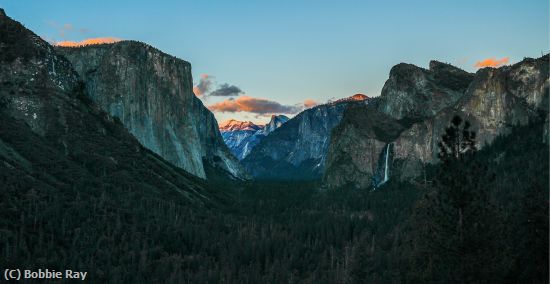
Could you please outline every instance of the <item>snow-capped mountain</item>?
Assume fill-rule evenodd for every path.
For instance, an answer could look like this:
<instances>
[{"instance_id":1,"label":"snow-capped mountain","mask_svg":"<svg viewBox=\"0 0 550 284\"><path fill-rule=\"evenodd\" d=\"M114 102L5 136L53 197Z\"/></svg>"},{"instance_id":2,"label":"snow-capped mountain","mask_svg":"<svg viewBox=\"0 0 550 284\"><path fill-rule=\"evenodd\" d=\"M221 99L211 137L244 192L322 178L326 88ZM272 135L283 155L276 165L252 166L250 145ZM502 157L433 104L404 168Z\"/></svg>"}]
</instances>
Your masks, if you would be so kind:
<instances>
[{"instance_id":1,"label":"snow-capped mountain","mask_svg":"<svg viewBox=\"0 0 550 284\"><path fill-rule=\"evenodd\" d=\"M270 122L264 126L265 125L257 125L252 122L248 121L245 122L232 119L220 125L219 129L222 135L224 141L234 155L240 160L244 159L250 152L260 141L261 139L269 134L289 120L289 118L283 115L272 115Z\"/></svg>"},{"instance_id":2,"label":"snow-capped mountain","mask_svg":"<svg viewBox=\"0 0 550 284\"><path fill-rule=\"evenodd\" d=\"M219 128L220 132L237 131L254 131L254 132L263 128L263 125L257 125L252 122L248 121L245 122L232 119L220 124Z\"/></svg>"}]
</instances>

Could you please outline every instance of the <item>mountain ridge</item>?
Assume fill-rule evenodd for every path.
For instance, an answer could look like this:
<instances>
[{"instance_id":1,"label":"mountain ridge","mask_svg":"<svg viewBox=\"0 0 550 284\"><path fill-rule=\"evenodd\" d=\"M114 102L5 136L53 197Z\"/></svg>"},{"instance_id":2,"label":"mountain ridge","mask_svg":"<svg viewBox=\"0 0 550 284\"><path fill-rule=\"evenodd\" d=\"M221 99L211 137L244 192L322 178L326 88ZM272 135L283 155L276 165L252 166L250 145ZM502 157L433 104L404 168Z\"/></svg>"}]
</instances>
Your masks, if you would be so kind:
<instances>
[{"instance_id":1,"label":"mountain ridge","mask_svg":"<svg viewBox=\"0 0 550 284\"><path fill-rule=\"evenodd\" d=\"M538 59L526 59L513 65L496 68L485 68L478 70L473 77L457 68L446 69L458 74L458 78L450 75L444 81L435 79L436 75L427 73L425 69L411 65L402 65L393 68L380 99L370 106L356 109L350 109L340 125L334 131L329 152L326 173L323 179L329 188L336 188L348 186L363 188L369 187L379 179L383 167L381 158L385 156L384 151L391 143L390 160L390 174L395 178L406 180L412 179L422 174L425 163L433 163L437 161L438 142L453 116L458 114L471 123L473 130L477 132L478 148L490 142L498 135L505 134L512 125L527 123L530 117L537 115L537 109L546 112L546 122L548 126L548 54ZM362 123L363 116L378 111L390 116L386 119L391 125L399 125L376 131L371 130L375 126ZM440 96L442 91L447 92L446 99L437 103L429 95ZM384 138L384 133L398 129L399 136L389 139ZM426 81L411 87L412 78L419 78ZM423 108L423 102L428 102L428 108ZM430 64L436 70L438 63ZM403 68L411 72L402 72ZM433 88L424 88L434 84ZM467 81L468 87L464 88Z\"/></svg>"},{"instance_id":2,"label":"mountain ridge","mask_svg":"<svg viewBox=\"0 0 550 284\"><path fill-rule=\"evenodd\" d=\"M241 161L252 176L259 179L283 179L300 180L319 179L322 175L331 131L339 122L345 109L349 106L355 104L367 104L373 99L355 100L342 100L319 105L302 111L263 139L257 146L253 148L249 155Z\"/></svg>"},{"instance_id":3,"label":"mountain ridge","mask_svg":"<svg viewBox=\"0 0 550 284\"><path fill-rule=\"evenodd\" d=\"M227 121L220 124L219 129L221 132L234 131L256 131L261 129L265 126L263 125L258 125L250 121L241 121L233 119L231 119Z\"/></svg>"},{"instance_id":4,"label":"mountain ridge","mask_svg":"<svg viewBox=\"0 0 550 284\"><path fill-rule=\"evenodd\" d=\"M69 61L57 53L53 47L18 22L0 12L0 86L0 114L3 122L0 128L0 155L3 177L2 182L6 189L17 188L17 195L32 191L41 196L52 194L43 200L76 195L77 191L83 194L97 194L106 190L114 194L127 195L130 188L147 196L158 194L179 200L185 204L210 205L214 195L201 180L167 162L141 145L124 127L119 120L107 114L86 95L86 89Z\"/></svg>"},{"instance_id":5,"label":"mountain ridge","mask_svg":"<svg viewBox=\"0 0 550 284\"><path fill-rule=\"evenodd\" d=\"M231 154L224 142L218 129L218 124L214 116L192 92L191 63L165 53L147 44L136 41L121 41L115 43L77 47L56 47L56 50L69 60L83 79L90 98L114 117L118 117L134 136L145 146L174 164L193 174L202 178L207 178L204 163L208 164L237 178L247 178L246 173L239 163Z\"/></svg>"},{"instance_id":6,"label":"mountain ridge","mask_svg":"<svg viewBox=\"0 0 550 284\"><path fill-rule=\"evenodd\" d=\"M272 115L270 121L265 125L260 126L256 125L251 122L243 122L235 120L229 120L222 128L222 136L226 144L238 160L244 159L261 140L289 120L289 118L284 115Z\"/></svg>"}]
</instances>

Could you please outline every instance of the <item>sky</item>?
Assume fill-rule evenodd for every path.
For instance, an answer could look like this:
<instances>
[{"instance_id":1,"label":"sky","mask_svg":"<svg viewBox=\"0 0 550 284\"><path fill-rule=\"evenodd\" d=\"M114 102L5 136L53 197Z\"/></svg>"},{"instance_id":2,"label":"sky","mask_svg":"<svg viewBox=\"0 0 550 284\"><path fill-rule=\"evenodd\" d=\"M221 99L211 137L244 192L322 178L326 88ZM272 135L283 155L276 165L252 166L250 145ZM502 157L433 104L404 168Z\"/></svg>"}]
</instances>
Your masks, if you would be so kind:
<instances>
[{"instance_id":1,"label":"sky","mask_svg":"<svg viewBox=\"0 0 550 284\"><path fill-rule=\"evenodd\" d=\"M4 8L7 14L50 42L82 41L88 39L105 38L109 40L128 39L142 41L191 63L195 94L215 113L218 122L232 118L266 124L272 114L284 113L290 117L307 107L359 93L374 97L379 95L392 66L405 61L426 68L432 59L449 63L471 72L486 66L497 66L516 63L526 57L537 57L549 51L549 0L510 1L506 0L462 1L421 0L353 1L349 0L331 1L288 0L268 1L216 1L212 0L190 1L91 1L59 0L52 1L0 0L0 7Z\"/></svg>"}]
</instances>

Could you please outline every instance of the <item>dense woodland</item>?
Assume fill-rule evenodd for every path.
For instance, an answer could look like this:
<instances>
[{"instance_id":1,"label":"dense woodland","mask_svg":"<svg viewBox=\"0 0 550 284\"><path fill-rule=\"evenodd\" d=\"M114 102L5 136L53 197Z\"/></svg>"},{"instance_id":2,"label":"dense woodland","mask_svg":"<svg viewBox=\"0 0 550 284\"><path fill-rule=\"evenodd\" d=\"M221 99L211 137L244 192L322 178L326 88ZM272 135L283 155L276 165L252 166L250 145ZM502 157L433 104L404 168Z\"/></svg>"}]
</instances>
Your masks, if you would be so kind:
<instances>
[{"instance_id":1,"label":"dense woodland","mask_svg":"<svg viewBox=\"0 0 550 284\"><path fill-rule=\"evenodd\" d=\"M318 182L254 182L242 183L223 181L204 185L204 195L216 197L209 203L194 204L180 194L156 190L154 186L147 186L147 174L136 175L127 170L106 169L93 165L80 164L77 158L54 162L46 150L28 146L33 137L23 126L3 124L1 138L15 147L18 153L41 150L44 156L33 162L40 170L40 176L30 176L4 162L0 163L0 267L48 268L57 270L68 269L87 271L91 282L100 283L465 283L548 283L548 145L543 143L543 121L532 121L529 125L515 127L509 135L497 138L492 144L478 151L468 149L465 154L428 168L428 178L403 184L392 180L374 191L370 189L325 191ZM463 147L476 136L466 136L463 122L446 135L458 135ZM56 187L55 179L72 186ZM442 159L454 155L442 151ZM447 137L451 145L454 138Z\"/></svg>"},{"instance_id":2,"label":"dense woodland","mask_svg":"<svg viewBox=\"0 0 550 284\"><path fill-rule=\"evenodd\" d=\"M392 179L375 190L371 188L328 190L318 181L291 182L259 181L244 182L215 177L206 182L170 164L142 146L126 131L120 121L97 109L85 95L83 84L67 97L57 89L24 89L29 78L14 76L15 80L4 80L0 100L0 268L47 269L60 271L69 269L88 272L87 281L94 283L548 283L549 177L549 147L544 142L544 118L534 119L527 125L512 127L508 135L499 137L479 150L474 147L475 133L470 131L467 122L455 118L441 141L440 164L427 166L421 178L407 182ZM0 63L28 64L35 58L48 58L46 43L41 47L31 32L0 17L0 46L6 46L0 54ZM63 129L55 127L59 116L50 113L51 123L45 136L38 135L22 120L15 119L8 109L10 91L28 95L48 96L43 110L53 112L66 109ZM44 72L39 79L46 80L48 75ZM20 65L22 71L33 65Z\"/></svg>"}]
</instances>

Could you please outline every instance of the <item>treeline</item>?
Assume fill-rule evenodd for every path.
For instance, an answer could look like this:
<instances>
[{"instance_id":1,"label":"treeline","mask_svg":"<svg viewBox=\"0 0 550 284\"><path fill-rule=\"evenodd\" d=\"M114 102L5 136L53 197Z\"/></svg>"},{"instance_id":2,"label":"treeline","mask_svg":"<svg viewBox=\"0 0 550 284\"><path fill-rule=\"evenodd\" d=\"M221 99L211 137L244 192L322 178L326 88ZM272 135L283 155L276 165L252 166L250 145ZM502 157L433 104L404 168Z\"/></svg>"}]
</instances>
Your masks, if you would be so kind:
<instances>
[{"instance_id":1,"label":"treeline","mask_svg":"<svg viewBox=\"0 0 550 284\"><path fill-rule=\"evenodd\" d=\"M434 182L426 189L426 193L415 205L412 216L407 221L409 234L402 246L404 266L395 269L400 271L400 282L421 283L548 283L548 156L548 145L543 143L543 120L537 120L526 126L514 127L511 135L499 137L489 146L477 152L474 145L475 134L468 129L468 123L456 118L442 139L440 157L444 161L435 168Z\"/></svg>"},{"instance_id":2,"label":"treeline","mask_svg":"<svg viewBox=\"0 0 550 284\"><path fill-rule=\"evenodd\" d=\"M227 196L219 195L215 207L193 206L188 199L153 185L138 186L139 176L131 175L125 180L97 178L92 182L78 181L78 176L62 176L67 173L78 175L78 171L69 171L76 159L53 172L45 171L41 180L52 180L51 186L45 186L3 160L0 164L0 267L67 269L87 271L91 282L104 283L548 283L548 145L542 142L542 121L536 121L527 126L515 127L510 135L497 138L492 145L477 151L463 151L469 155L429 169L428 183L403 183L391 181L375 191L359 190L320 191L318 182L263 182L210 184L210 190L225 191ZM112 172L99 167L99 162L86 170L100 177ZM128 182L136 187L102 186L104 180L113 185ZM56 182L66 184L75 179L75 187L56 187ZM457 124L458 136L463 138L464 123Z\"/></svg>"}]
</instances>

